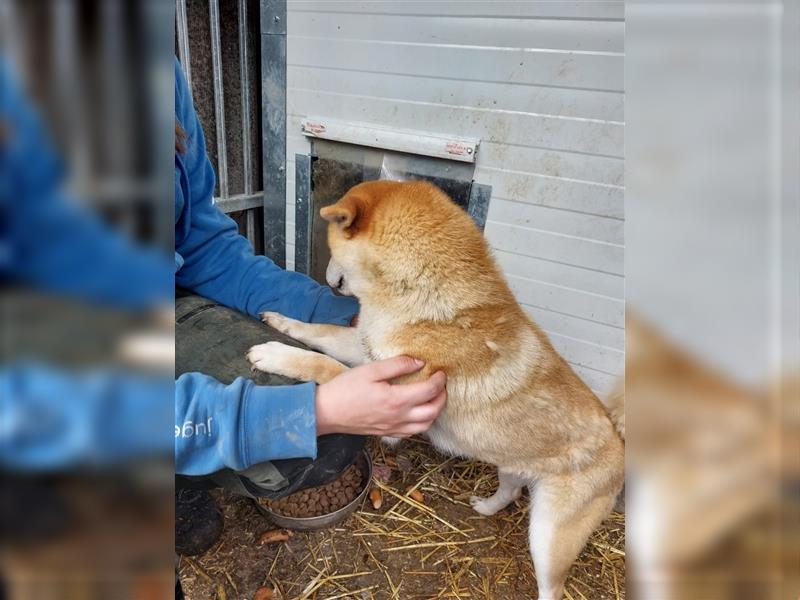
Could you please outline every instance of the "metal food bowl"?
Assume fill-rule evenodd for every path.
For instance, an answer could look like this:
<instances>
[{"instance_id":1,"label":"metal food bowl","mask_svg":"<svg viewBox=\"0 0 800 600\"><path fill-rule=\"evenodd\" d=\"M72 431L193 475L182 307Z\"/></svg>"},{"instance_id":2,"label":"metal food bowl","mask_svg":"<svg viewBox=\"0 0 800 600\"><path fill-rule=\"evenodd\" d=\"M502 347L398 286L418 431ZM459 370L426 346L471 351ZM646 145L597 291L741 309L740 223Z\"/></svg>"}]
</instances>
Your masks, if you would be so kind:
<instances>
[{"instance_id":1,"label":"metal food bowl","mask_svg":"<svg viewBox=\"0 0 800 600\"><path fill-rule=\"evenodd\" d=\"M320 516L303 518L285 516L274 512L257 500L253 501L259 511L265 515L277 526L285 529L306 531L323 529L334 525L344 520L362 505L369 492L372 476L372 464L369 454L364 449L353 463L364 473L363 488L351 502L336 511Z\"/></svg>"}]
</instances>

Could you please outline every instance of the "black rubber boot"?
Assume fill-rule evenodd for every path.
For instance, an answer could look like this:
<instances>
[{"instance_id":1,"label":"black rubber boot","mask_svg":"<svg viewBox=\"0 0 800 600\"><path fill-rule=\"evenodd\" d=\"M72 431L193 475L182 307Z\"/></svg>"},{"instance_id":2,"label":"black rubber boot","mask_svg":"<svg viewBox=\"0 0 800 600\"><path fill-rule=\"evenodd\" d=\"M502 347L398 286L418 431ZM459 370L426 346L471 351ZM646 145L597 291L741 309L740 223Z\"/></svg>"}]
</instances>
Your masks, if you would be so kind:
<instances>
[{"instance_id":1,"label":"black rubber boot","mask_svg":"<svg viewBox=\"0 0 800 600\"><path fill-rule=\"evenodd\" d=\"M73 512L53 482L47 478L14 474L0 473L0 542L12 544L30 543L50 539L61 534L68 528L74 517Z\"/></svg>"},{"instance_id":2,"label":"black rubber boot","mask_svg":"<svg viewBox=\"0 0 800 600\"><path fill-rule=\"evenodd\" d=\"M185 555L197 555L205 552L214 545L221 535L223 528L223 516L208 491L194 489L181 489L176 491L175 498L175 553Z\"/></svg>"}]
</instances>

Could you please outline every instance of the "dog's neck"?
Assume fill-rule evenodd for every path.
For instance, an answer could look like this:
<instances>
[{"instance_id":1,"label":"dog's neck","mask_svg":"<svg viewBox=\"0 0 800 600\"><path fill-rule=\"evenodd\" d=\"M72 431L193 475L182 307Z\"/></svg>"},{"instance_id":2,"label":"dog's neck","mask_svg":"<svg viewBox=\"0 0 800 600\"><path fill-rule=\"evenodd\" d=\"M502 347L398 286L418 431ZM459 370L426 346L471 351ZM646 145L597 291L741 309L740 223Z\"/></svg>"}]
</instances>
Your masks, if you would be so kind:
<instances>
[{"instance_id":1,"label":"dog's neck","mask_svg":"<svg viewBox=\"0 0 800 600\"><path fill-rule=\"evenodd\" d=\"M456 277L437 285L421 285L417 283L412 286L399 284L359 297L363 311L386 316L395 323L407 325L424 321L444 323L453 321L460 312L486 304L496 304L499 296L504 298L511 293L506 289L498 289L495 281L459 281Z\"/></svg>"}]
</instances>

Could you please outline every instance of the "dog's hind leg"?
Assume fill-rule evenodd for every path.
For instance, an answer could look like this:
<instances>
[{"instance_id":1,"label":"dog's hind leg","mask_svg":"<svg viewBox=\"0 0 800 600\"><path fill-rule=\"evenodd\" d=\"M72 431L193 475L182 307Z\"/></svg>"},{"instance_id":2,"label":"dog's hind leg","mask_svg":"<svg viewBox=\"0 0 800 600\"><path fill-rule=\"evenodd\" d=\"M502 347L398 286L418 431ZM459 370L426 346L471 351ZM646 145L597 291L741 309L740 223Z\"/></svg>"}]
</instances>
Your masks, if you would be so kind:
<instances>
[{"instance_id":1,"label":"dog's hind leg","mask_svg":"<svg viewBox=\"0 0 800 600\"><path fill-rule=\"evenodd\" d=\"M530 485L531 499L531 512L529 538L538 587L540 600L562 600L565 581L571 567L594 530L608 516L615 502L617 487L599 496L592 495L594 484L587 475L576 476L545 477Z\"/></svg>"},{"instance_id":2,"label":"dog's hind leg","mask_svg":"<svg viewBox=\"0 0 800 600\"><path fill-rule=\"evenodd\" d=\"M256 370L282 375L291 378L306 381L314 381L320 384L326 383L338 375L348 370L347 366L328 356L312 351L294 347L278 342L273 341L251 347L247 354L247 358Z\"/></svg>"},{"instance_id":3,"label":"dog's hind leg","mask_svg":"<svg viewBox=\"0 0 800 600\"><path fill-rule=\"evenodd\" d=\"M497 490L492 496L485 498L474 496L470 497L470 502L473 508L479 513L486 516L490 516L495 514L520 497L523 488L521 487L529 481L516 475L498 469L498 473L499 485Z\"/></svg>"},{"instance_id":4,"label":"dog's hind leg","mask_svg":"<svg viewBox=\"0 0 800 600\"><path fill-rule=\"evenodd\" d=\"M360 365L366 361L357 328L325 324L318 324L306 323L287 317L275 312L264 312L260 315L263 322L294 339L337 360L350 366Z\"/></svg>"}]
</instances>

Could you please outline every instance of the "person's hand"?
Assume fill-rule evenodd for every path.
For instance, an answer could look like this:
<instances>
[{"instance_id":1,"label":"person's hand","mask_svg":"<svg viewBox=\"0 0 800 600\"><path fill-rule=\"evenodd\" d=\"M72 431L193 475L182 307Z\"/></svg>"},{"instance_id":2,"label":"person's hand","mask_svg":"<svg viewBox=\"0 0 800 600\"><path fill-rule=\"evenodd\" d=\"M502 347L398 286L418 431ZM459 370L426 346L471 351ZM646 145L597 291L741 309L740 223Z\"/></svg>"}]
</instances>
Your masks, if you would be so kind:
<instances>
[{"instance_id":1,"label":"person's hand","mask_svg":"<svg viewBox=\"0 0 800 600\"><path fill-rule=\"evenodd\" d=\"M342 433L396 437L406 437L426 431L442 410L446 400L446 375L440 370L426 380L405 384L390 384L389 380L419 371L425 363L421 361L405 356L401 356L353 368L317 388L316 402L317 434Z\"/></svg>"}]
</instances>

